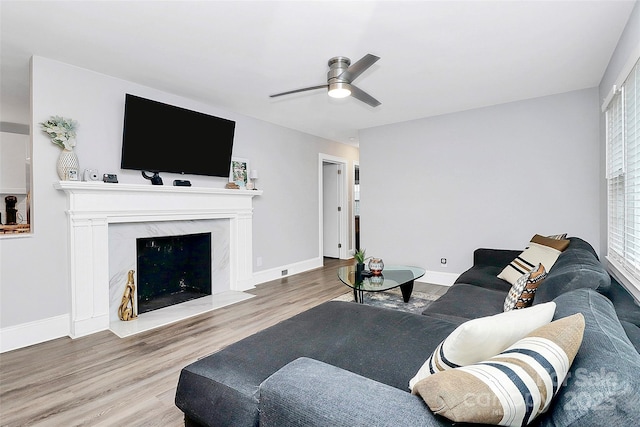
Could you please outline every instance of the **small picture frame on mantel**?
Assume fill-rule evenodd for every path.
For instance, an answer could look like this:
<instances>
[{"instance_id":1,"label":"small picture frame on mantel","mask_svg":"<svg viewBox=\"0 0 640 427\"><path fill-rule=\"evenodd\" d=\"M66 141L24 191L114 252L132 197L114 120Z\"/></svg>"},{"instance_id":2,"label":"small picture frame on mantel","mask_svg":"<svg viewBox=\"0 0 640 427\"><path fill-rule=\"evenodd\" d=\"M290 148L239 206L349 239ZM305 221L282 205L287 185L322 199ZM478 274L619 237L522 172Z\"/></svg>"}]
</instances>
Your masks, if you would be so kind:
<instances>
[{"instance_id":1,"label":"small picture frame on mantel","mask_svg":"<svg viewBox=\"0 0 640 427\"><path fill-rule=\"evenodd\" d=\"M66 177L68 181L77 181L79 180L78 169L73 168L69 168L68 170L67 168L67 177Z\"/></svg>"},{"instance_id":2,"label":"small picture frame on mantel","mask_svg":"<svg viewBox=\"0 0 640 427\"><path fill-rule=\"evenodd\" d=\"M229 181L235 183L241 188L246 189L249 178L249 174L250 168L249 163L249 159L241 158L237 157L233 157L231 163Z\"/></svg>"}]
</instances>

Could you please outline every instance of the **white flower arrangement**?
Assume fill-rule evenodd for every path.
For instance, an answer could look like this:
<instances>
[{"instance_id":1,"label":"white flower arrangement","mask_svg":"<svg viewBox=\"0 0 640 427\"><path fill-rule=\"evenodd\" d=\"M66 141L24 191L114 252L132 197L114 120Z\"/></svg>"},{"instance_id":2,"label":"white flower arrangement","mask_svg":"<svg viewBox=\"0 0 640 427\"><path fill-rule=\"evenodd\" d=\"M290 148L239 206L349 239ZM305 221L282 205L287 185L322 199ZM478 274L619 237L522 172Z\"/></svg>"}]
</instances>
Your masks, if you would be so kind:
<instances>
[{"instance_id":1,"label":"white flower arrangement","mask_svg":"<svg viewBox=\"0 0 640 427\"><path fill-rule=\"evenodd\" d=\"M42 126L42 130L50 136L53 143L66 150L71 150L76 144L76 132L77 122L71 119L65 118L58 116L52 116L50 119L40 124Z\"/></svg>"}]
</instances>

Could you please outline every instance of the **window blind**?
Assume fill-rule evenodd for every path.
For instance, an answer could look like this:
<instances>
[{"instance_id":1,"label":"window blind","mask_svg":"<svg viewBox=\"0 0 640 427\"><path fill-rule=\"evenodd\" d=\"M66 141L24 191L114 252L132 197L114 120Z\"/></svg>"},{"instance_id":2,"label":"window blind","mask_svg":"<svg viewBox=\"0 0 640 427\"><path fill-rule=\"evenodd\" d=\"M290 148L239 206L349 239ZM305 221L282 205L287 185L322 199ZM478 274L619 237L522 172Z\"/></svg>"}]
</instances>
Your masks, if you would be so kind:
<instances>
[{"instance_id":1,"label":"window blind","mask_svg":"<svg viewBox=\"0 0 640 427\"><path fill-rule=\"evenodd\" d=\"M624 205L624 160L623 115L622 95L619 91L613 98L609 107L606 111L607 153L608 204L608 229L609 255L613 255L618 258L623 257L624 253L624 216L625 212Z\"/></svg>"},{"instance_id":2,"label":"window blind","mask_svg":"<svg viewBox=\"0 0 640 427\"><path fill-rule=\"evenodd\" d=\"M636 279L640 279L640 67L637 61L630 73L621 86L620 90L615 93L605 111L607 150L608 226L608 256L618 262L625 272Z\"/></svg>"},{"instance_id":3,"label":"window blind","mask_svg":"<svg viewBox=\"0 0 640 427\"><path fill-rule=\"evenodd\" d=\"M626 171L625 194L626 211L625 218L625 259L636 273L640 273L640 143L640 70L637 63L625 84L624 94L625 130L625 167Z\"/></svg>"}]
</instances>

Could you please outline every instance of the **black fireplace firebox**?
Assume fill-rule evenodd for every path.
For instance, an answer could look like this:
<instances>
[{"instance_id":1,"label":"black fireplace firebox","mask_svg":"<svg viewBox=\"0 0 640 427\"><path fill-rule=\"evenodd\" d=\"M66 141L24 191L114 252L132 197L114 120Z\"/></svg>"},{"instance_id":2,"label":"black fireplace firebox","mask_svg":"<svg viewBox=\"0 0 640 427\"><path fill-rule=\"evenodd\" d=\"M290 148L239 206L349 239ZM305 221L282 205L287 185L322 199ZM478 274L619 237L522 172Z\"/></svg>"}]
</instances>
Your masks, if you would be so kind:
<instances>
[{"instance_id":1,"label":"black fireplace firebox","mask_svg":"<svg viewBox=\"0 0 640 427\"><path fill-rule=\"evenodd\" d=\"M211 233L199 233L186 235L145 238L137 238L137 291L138 313L140 314L212 294L212 270Z\"/></svg>"}]
</instances>

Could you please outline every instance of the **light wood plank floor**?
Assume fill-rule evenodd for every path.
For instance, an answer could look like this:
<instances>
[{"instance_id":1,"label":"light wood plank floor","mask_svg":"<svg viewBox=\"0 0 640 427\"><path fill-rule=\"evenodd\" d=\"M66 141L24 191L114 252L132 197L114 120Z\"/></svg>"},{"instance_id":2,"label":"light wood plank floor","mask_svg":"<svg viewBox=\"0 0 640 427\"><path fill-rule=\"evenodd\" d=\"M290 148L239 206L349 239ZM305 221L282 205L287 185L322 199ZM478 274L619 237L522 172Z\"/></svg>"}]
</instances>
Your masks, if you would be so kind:
<instances>
[{"instance_id":1,"label":"light wood plank floor","mask_svg":"<svg viewBox=\"0 0 640 427\"><path fill-rule=\"evenodd\" d=\"M255 298L158 329L127 338L120 338L107 331L74 340L63 338L6 353L0 355L0 426L160 426L164 427L183 426L183 414L174 404L175 391L180 371L186 365L243 338L301 312L345 293L349 290L336 278L336 267L354 262L325 258L325 267L260 285L248 292L255 294ZM435 286L435 293L441 294L443 287Z\"/></svg>"}]
</instances>

